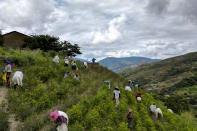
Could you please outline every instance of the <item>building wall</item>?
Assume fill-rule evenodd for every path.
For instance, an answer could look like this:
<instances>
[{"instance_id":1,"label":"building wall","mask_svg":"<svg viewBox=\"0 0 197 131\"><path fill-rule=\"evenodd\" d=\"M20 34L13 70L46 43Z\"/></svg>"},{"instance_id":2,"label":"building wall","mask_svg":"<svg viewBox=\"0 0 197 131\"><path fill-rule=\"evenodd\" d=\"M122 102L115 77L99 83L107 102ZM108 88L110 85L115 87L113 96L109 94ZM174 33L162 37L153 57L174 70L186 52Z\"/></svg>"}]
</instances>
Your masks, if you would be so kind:
<instances>
[{"instance_id":1,"label":"building wall","mask_svg":"<svg viewBox=\"0 0 197 131\"><path fill-rule=\"evenodd\" d=\"M4 46L11 48L17 49L15 48L20 48L24 42L24 39L28 37L30 36L28 36L18 32L14 31L15 32L8 33L4 35L3 36L4 42Z\"/></svg>"}]
</instances>

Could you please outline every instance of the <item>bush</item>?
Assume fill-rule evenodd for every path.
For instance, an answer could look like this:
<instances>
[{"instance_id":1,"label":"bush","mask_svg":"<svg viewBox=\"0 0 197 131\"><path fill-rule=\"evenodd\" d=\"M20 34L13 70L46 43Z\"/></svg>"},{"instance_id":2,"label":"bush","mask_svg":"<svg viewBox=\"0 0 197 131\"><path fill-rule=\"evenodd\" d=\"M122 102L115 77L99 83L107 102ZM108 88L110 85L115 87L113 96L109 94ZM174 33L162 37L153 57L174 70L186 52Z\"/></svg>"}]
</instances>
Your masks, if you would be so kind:
<instances>
[{"instance_id":1,"label":"bush","mask_svg":"<svg viewBox=\"0 0 197 131\"><path fill-rule=\"evenodd\" d=\"M70 127L69 126L69 130L74 131L85 131L85 129L82 124L77 121Z\"/></svg>"},{"instance_id":2,"label":"bush","mask_svg":"<svg viewBox=\"0 0 197 131\"><path fill-rule=\"evenodd\" d=\"M9 126L8 117L9 117L8 113L6 113L0 109L0 131L4 131L8 130Z\"/></svg>"},{"instance_id":3,"label":"bush","mask_svg":"<svg viewBox=\"0 0 197 131\"><path fill-rule=\"evenodd\" d=\"M78 121L81 121L83 116L82 115L81 106L79 105L75 105L72 107L73 108L68 111L69 118L70 116L69 123L71 123L72 124Z\"/></svg>"},{"instance_id":4,"label":"bush","mask_svg":"<svg viewBox=\"0 0 197 131\"><path fill-rule=\"evenodd\" d=\"M90 110L87 114L85 118L86 126L86 127L90 128L95 126L98 127L99 127L101 119L101 118L98 111L95 109Z\"/></svg>"}]
</instances>

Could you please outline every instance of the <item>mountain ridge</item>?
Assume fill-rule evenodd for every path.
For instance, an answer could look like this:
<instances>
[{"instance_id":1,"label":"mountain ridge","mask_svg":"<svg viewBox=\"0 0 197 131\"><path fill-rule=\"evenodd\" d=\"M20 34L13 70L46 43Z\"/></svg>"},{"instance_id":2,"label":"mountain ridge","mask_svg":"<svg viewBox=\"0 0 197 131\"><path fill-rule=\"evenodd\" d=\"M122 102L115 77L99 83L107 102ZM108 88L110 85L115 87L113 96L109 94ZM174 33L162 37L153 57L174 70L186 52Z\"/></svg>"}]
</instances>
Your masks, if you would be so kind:
<instances>
[{"instance_id":1,"label":"mountain ridge","mask_svg":"<svg viewBox=\"0 0 197 131\"><path fill-rule=\"evenodd\" d=\"M108 57L104 59L99 61L98 63L102 65L115 72L118 72L122 70L127 68L134 67L144 64L152 62L157 62L161 60L159 59L153 59L145 57L131 56L133 57L123 57L119 58L113 57Z\"/></svg>"},{"instance_id":2,"label":"mountain ridge","mask_svg":"<svg viewBox=\"0 0 197 131\"><path fill-rule=\"evenodd\" d=\"M183 97L189 100L190 105L194 111L193 115L197 117L197 112L195 111L197 108L197 77L197 52L193 52L182 55L170 58L161 61L156 63L151 63L133 68L127 69L121 72L119 74L125 78L130 79L134 81L140 81L141 84L143 88L151 92L154 92L162 96L166 95L169 96L173 96L178 95Z\"/></svg>"}]
</instances>

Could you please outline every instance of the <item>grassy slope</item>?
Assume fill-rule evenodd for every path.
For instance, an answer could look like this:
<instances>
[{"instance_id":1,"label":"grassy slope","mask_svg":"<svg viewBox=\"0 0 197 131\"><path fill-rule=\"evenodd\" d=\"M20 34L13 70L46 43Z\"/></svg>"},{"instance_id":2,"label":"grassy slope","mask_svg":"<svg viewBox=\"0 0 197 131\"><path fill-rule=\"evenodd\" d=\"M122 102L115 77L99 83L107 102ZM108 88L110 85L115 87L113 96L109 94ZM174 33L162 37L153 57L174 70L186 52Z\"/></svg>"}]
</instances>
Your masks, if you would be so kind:
<instances>
[{"instance_id":1,"label":"grassy slope","mask_svg":"<svg viewBox=\"0 0 197 131\"><path fill-rule=\"evenodd\" d=\"M16 61L17 66L12 70L22 69L24 72L23 88L13 89L9 89L9 94L8 98L10 111L16 114L17 118L21 121L21 125L19 126L19 130L54 130L54 124L49 121L49 113L57 108L68 113L69 117L69 130L107 130L107 131L111 130L126 131L127 128L125 116L129 107L133 108L133 122L134 130L140 131L169 130L176 130L183 131L190 130L194 131L196 128L192 122L186 121L177 115L168 113L166 108L160 102L153 99L151 95L143 91L139 91L142 93L143 99L141 103L137 103L134 94L126 91L121 87L121 98L119 107L115 109L115 105L112 99L112 93L113 89L109 90L107 88L103 83L103 80L109 80L113 82L112 88L117 85L123 87L125 80L118 75L100 66L90 67L86 70L84 70L81 63L78 63L79 67L79 72L81 75L81 80L77 81L71 77L66 79L62 78L65 71L71 69L63 67L63 61L58 65L53 63L49 53L44 53L40 51L24 51L20 52L15 50L4 50L0 48L0 56L7 56L11 59ZM157 105L163 110L164 116L164 120L154 122L150 116L149 111L149 107L152 101L156 101Z\"/></svg>"},{"instance_id":2,"label":"grassy slope","mask_svg":"<svg viewBox=\"0 0 197 131\"><path fill-rule=\"evenodd\" d=\"M162 94L174 94L183 96L186 98L188 98L193 107L197 106L196 92L197 90L197 80L197 52L193 52L185 55L167 59L157 63L153 63L137 67L138 68L123 70L125 71L120 72L121 75L128 79L137 80L139 80L143 87L147 89L149 88L153 88L153 90ZM159 88L155 89L153 87L157 84Z\"/></svg>"},{"instance_id":3,"label":"grassy slope","mask_svg":"<svg viewBox=\"0 0 197 131\"><path fill-rule=\"evenodd\" d=\"M160 62L143 65L136 68L131 69L127 69L119 73L123 76L129 79L139 79L139 80L143 79L142 83L148 86L149 86L150 83L156 83L160 82L160 85L163 87L169 87L169 86L178 82L182 79L186 77L194 76L194 74L197 70L197 52L193 52L195 53L190 53L185 55L167 59Z\"/></svg>"}]
</instances>

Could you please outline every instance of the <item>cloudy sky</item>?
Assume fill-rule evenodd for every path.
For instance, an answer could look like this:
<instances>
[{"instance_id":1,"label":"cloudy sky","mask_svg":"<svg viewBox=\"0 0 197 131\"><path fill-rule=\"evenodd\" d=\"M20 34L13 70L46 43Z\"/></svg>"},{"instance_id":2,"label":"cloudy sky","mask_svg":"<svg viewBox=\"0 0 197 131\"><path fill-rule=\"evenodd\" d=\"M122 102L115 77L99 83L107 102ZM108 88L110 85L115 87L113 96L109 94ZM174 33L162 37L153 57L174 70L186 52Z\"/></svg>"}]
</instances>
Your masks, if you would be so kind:
<instances>
[{"instance_id":1,"label":"cloudy sky","mask_svg":"<svg viewBox=\"0 0 197 131\"><path fill-rule=\"evenodd\" d=\"M80 57L87 59L94 57L100 59L111 56L116 57L139 56L143 56L153 58L158 58L163 59L187 53L193 51L197 51L197 0L16 0L0 0L0 28L4 34L5 33L15 30L29 35L34 34L48 34L57 36L64 40L79 44L83 53Z\"/></svg>"}]
</instances>

